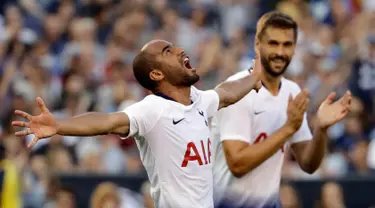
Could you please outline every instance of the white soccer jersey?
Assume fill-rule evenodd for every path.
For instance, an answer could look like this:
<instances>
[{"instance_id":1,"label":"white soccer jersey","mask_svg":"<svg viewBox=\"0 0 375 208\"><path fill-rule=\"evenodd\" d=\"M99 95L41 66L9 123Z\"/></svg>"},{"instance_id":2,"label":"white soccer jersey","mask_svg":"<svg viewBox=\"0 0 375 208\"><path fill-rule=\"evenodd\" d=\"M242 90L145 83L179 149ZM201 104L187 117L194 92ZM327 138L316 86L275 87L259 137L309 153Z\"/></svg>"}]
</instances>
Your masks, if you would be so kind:
<instances>
[{"instance_id":1,"label":"white soccer jersey","mask_svg":"<svg viewBox=\"0 0 375 208\"><path fill-rule=\"evenodd\" d=\"M213 147L214 165L213 169L214 177L214 196L215 202L224 201L232 207L249 207L253 208L262 207L274 207L279 201L279 188L285 148L291 143L301 142L312 138L305 115L302 126L282 148L270 158L259 166L240 178L235 178L231 173L227 165L221 142L225 140L238 140L249 143L249 145L265 140L269 136L283 126L287 118L287 108L289 95L292 94L294 98L300 91L299 85L289 80L282 78L279 92L277 96L274 96L263 86L258 93L252 91L241 100L235 104L223 109L218 112L217 116L212 119L211 136L213 139ZM250 73L247 69L236 74L228 79L235 80L244 77Z\"/></svg>"},{"instance_id":2,"label":"white soccer jersey","mask_svg":"<svg viewBox=\"0 0 375 208\"><path fill-rule=\"evenodd\" d=\"M212 167L211 144L209 137L208 119L216 114L219 104L219 95L213 90L201 91L192 86L191 95L192 104L188 106L183 105L172 100L155 95L150 95L141 101L128 107L123 111L130 117L130 131L129 136L134 136L140 152L140 156L151 183L151 195L157 208L209 208L213 207L213 190Z\"/></svg>"}]
</instances>

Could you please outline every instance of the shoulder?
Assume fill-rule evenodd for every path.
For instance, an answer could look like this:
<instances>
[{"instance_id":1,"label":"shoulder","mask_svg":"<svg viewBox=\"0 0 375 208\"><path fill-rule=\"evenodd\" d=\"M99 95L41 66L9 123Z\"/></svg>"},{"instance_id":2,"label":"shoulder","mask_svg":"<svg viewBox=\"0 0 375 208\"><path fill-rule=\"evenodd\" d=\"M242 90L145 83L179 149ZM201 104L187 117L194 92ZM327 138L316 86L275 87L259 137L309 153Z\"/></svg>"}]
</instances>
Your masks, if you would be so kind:
<instances>
[{"instance_id":1,"label":"shoulder","mask_svg":"<svg viewBox=\"0 0 375 208\"><path fill-rule=\"evenodd\" d=\"M201 94L205 91L200 90L194 86L191 86L191 97L192 99L196 97L200 96L200 94Z\"/></svg>"},{"instance_id":2,"label":"shoulder","mask_svg":"<svg viewBox=\"0 0 375 208\"><path fill-rule=\"evenodd\" d=\"M138 102L131 104L122 110L124 112L128 114L136 114L145 115L153 117L159 117L166 107L167 105L168 104L161 99L157 98L157 96L153 95L149 95L145 97L145 98Z\"/></svg>"},{"instance_id":3,"label":"shoulder","mask_svg":"<svg viewBox=\"0 0 375 208\"><path fill-rule=\"evenodd\" d=\"M258 93L255 92L255 90L251 90L250 92L239 101L237 103L233 104L233 106L237 106L243 104L248 105L249 101L250 103L252 98L253 99L254 95L255 97L258 96ZM228 81L235 81L245 77L249 75L250 75L250 73L248 69L246 69L241 71L240 71L232 75L225 80Z\"/></svg>"},{"instance_id":4,"label":"shoulder","mask_svg":"<svg viewBox=\"0 0 375 208\"><path fill-rule=\"evenodd\" d=\"M191 98L194 102L202 99L204 100L208 97L214 97L214 98L218 97L218 95L216 91L212 89L208 90L200 90L193 86L191 88Z\"/></svg>"},{"instance_id":5,"label":"shoulder","mask_svg":"<svg viewBox=\"0 0 375 208\"><path fill-rule=\"evenodd\" d=\"M225 81L229 81L229 82L238 80L247 76L250 75L249 70L247 69L240 71L228 77ZM238 102L232 105L235 105L239 103L242 103L248 100L248 98L254 95L254 94L258 94L253 90L251 90L245 97Z\"/></svg>"},{"instance_id":6,"label":"shoulder","mask_svg":"<svg viewBox=\"0 0 375 208\"><path fill-rule=\"evenodd\" d=\"M251 90L248 94L245 95L242 99L235 103L231 105L221 109L219 111L220 114L236 114L233 112L241 112L245 113L247 111L251 110L252 105L253 101L259 98L259 94L255 90ZM230 81L229 82L238 80L250 75L249 70L245 69L234 74L227 78L226 81Z\"/></svg>"}]
</instances>

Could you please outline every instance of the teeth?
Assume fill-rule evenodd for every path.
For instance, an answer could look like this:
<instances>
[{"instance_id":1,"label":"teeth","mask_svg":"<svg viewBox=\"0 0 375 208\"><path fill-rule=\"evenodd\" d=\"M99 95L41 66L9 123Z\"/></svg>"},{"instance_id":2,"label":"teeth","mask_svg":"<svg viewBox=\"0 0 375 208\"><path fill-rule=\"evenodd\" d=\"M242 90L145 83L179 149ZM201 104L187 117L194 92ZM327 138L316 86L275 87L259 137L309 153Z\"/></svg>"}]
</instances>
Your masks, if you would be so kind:
<instances>
[{"instance_id":1,"label":"teeth","mask_svg":"<svg viewBox=\"0 0 375 208\"><path fill-rule=\"evenodd\" d=\"M184 60L184 62L188 62L189 60L190 59L186 57Z\"/></svg>"}]
</instances>

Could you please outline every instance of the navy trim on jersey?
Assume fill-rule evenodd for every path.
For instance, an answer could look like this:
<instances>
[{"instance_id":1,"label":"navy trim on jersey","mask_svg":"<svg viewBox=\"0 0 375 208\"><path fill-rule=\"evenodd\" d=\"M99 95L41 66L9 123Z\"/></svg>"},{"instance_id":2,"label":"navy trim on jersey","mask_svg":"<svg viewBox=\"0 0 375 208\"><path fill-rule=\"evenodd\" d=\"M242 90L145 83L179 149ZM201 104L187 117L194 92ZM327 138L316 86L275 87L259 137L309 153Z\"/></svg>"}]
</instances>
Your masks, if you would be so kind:
<instances>
[{"instance_id":1,"label":"navy trim on jersey","mask_svg":"<svg viewBox=\"0 0 375 208\"><path fill-rule=\"evenodd\" d=\"M278 89L279 91L281 88L282 82L280 80L280 83ZM263 87L265 87L268 91L268 89L264 84L261 80L261 82Z\"/></svg>"},{"instance_id":2,"label":"navy trim on jersey","mask_svg":"<svg viewBox=\"0 0 375 208\"><path fill-rule=\"evenodd\" d=\"M226 204L221 204L214 207L217 208L256 208L254 207L260 208L257 206L235 206L228 204L230 205ZM263 208L282 208L282 206L280 202L279 204L271 205L267 205L260 207Z\"/></svg>"},{"instance_id":3,"label":"navy trim on jersey","mask_svg":"<svg viewBox=\"0 0 375 208\"><path fill-rule=\"evenodd\" d=\"M216 205L215 204L215 208L283 208L280 200L278 200L274 203L266 204L262 206L257 206L251 205L245 206L247 205L238 206L231 204L233 203L227 202L221 202L220 204Z\"/></svg>"},{"instance_id":4,"label":"navy trim on jersey","mask_svg":"<svg viewBox=\"0 0 375 208\"><path fill-rule=\"evenodd\" d=\"M160 92L156 92L158 93L154 93L154 95L161 97L167 100L171 100L172 101L177 102L177 101L170 97ZM191 99L191 104L193 104L193 102Z\"/></svg>"}]
</instances>

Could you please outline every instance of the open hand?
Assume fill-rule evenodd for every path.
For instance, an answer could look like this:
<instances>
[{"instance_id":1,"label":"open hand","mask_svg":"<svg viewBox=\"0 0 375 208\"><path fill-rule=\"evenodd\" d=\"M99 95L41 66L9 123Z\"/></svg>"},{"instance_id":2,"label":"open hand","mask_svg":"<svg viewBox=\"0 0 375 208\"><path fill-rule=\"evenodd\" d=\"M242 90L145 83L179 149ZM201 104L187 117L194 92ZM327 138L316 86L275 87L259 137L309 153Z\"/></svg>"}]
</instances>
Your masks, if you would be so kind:
<instances>
[{"instance_id":1,"label":"open hand","mask_svg":"<svg viewBox=\"0 0 375 208\"><path fill-rule=\"evenodd\" d=\"M335 102L333 102L334 98L335 98L336 94L335 92L330 93L330 95L323 101L318 110L317 114L318 124L320 128L327 128L331 126L344 118L348 113L350 109L350 105L352 98L350 91L347 91L344 96L343 96L338 100Z\"/></svg>"},{"instance_id":2,"label":"open hand","mask_svg":"<svg viewBox=\"0 0 375 208\"><path fill-rule=\"evenodd\" d=\"M309 91L306 89L304 89L296 96L294 100L291 94L289 97L287 112L287 125L291 126L296 132L299 129L302 124L304 116L304 114L306 111L308 107L309 101Z\"/></svg>"},{"instance_id":3,"label":"open hand","mask_svg":"<svg viewBox=\"0 0 375 208\"><path fill-rule=\"evenodd\" d=\"M52 115L45 105L42 99L38 96L37 101L38 105L41 111L41 115L33 116L23 111L17 110L14 112L18 115L23 117L28 120L28 122L22 121L13 121L12 124L13 126L24 127L29 128L15 133L16 136L24 136L34 134L33 140L28 144L28 148L32 148L36 143L40 139L50 137L57 133L57 125L55 117Z\"/></svg>"}]
</instances>

